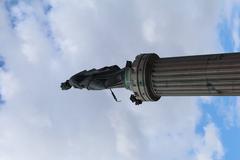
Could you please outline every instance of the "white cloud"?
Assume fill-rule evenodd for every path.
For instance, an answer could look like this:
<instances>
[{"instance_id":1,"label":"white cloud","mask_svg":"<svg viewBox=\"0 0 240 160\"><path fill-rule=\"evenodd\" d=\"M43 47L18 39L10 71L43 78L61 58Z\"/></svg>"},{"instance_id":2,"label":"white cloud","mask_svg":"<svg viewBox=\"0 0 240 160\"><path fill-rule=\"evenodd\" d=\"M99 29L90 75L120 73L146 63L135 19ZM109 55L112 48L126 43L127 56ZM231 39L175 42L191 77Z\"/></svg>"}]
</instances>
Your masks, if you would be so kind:
<instances>
[{"instance_id":1,"label":"white cloud","mask_svg":"<svg viewBox=\"0 0 240 160\"><path fill-rule=\"evenodd\" d=\"M213 97L211 96L201 96L199 97L202 102L205 103L209 104L212 103L213 99Z\"/></svg>"},{"instance_id":2,"label":"white cloud","mask_svg":"<svg viewBox=\"0 0 240 160\"><path fill-rule=\"evenodd\" d=\"M148 42L153 43L156 39L156 35L157 37L156 32L156 25L154 21L150 19L148 20L146 20L143 24L143 33L145 38Z\"/></svg>"},{"instance_id":3,"label":"white cloud","mask_svg":"<svg viewBox=\"0 0 240 160\"><path fill-rule=\"evenodd\" d=\"M145 146L142 134L139 128L137 120L128 112L126 112L126 110L119 109L111 112L110 113L110 117L111 123L115 133L116 141L116 151L125 159L141 159L141 155L143 154Z\"/></svg>"},{"instance_id":4,"label":"white cloud","mask_svg":"<svg viewBox=\"0 0 240 160\"><path fill-rule=\"evenodd\" d=\"M197 148L196 153L197 151L196 158L198 160L211 160L215 159L217 160L222 159L224 154L224 150L221 142L219 138L219 132L215 125L213 123L209 123L204 129L205 132L203 138L201 139L201 143Z\"/></svg>"},{"instance_id":5,"label":"white cloud","mask_svg":"<svg viewBox=\"0 0 240 160\"><path fill-rule=\"evenodd\" d=\"M235 52L239 51L240 47L240 31L239 33L240 29L240 17L237 13L233 18L233 23L232 34L234 46L234 51L237 51Z\"/></svg>"},{"instance_id":6,"label":"white cloud","mask_svg":"<svg viewBox=\"0 0 240 160\"><path fill-rule=\"evenodd\" d=\"M110 1L61 1L49 1L53 8L46 16L43 12L41 2L21 3L14 8L18 11L13 12L20 20L14 29L10 27L7 14L2 2L0 12L1 23L0 34L0 52L5 58L8 71L5 75L10 75L1 86L6 88L6 92L1 92L7 101L1 108L0 117L0 158L13 160L30 159L60 159L105 159L194 159L194 155L188 154L199 145L199 152L203 154L206 147L210 150L207 154L211 156L216 153L221 157L221 150L211 143L201 144L209 137L213 137L214 143L219 141L219 137L211 125L206 127L204 136L198 135L195 130L202 113L197 106L195 98L169 98L163 97L158 103L145 103L139 108L132 108L128 98L130 92L123 90L117 90L116 94L124 101L116 104L112 99L111 95L106 91L95 92L74 90L63 92L59 89L59 84L71 75L83 69L114 64L119 64L123 67L125 60L133 60L136 55L141 52L159 52L160 56L180 55L194 52L219 50L215 31L219 9L219 1L203 1L194 3L189 1L180 4L175 1L154 1L142 2L124 1L120 2ZM152 27L148 38L154 40L148 42L143 30L144 25L150 18ZM26 12L28 16L21 18L22 12ZM50 30L51 38L45 33ZM56 44L60 50L55 50Z\"/></svg>"},{"instance_id":7,"label":"white cloud","mask_svg":"<svg viewBox=\"0 0 240 160\"><path fill-rule=\"evenodd\" d=\"M49 42L47 38L42 35L41 28L38 27L34 19L30 19L20 24L17 28L18 33L19 37L22 42L21 49L22 53L30 63L34 63L32 64L38 63L38 64L46 59L48 59L50 58L49 51L51 51L51 48L48 43ZM38 39L35 38L38 37Z\"/></svg>"},{"instance_id":8,"label":"white cloud","mask_svg":"<svg viewBox=\"0 0 240 160\"><path fill-rule=\"evenodd\" d=\"M155 50L159 52L163 56L170 56L170 54L174 55L193 54L201 54L209 52L216 52L220 47L217 41L217 35L214 26L218 24L221 3L218 1L211 1L211 3L208 1L184 1L187 3L174 3L174 1L157 1L151 0L150 2L140 3L138 4L140 12L141 18L143 21L143 26L145 26L146 22L150 21L154 22L154 27L156 30L151 29L152 36L151 36L154 40L150 46ZM145 36L146 31L142 32ZM148 36L147 40L151 38Z\"/></svg>"},{"instance_id":9,"label":"white cloud","mask_svg":"<svg viewBox=\"0 0 240 160\"><path fill-rule=\"evenodd\" d=\"M230 0L226 1L223 1L222 5L224 6L222 12L222 16L226 17L229 21L230 20L232 15L232 10L235 6L239 5L239 0Z\"/></svg>"},{"instance_id":10,"label":"white cloud","mask_svg":"<svg viewBox=\"0 0 240 160\"><path fill-rule=\"evenodd\" d=\"M11 98L15 96L18 91L20 87L20 86L17 80L17 77L16 77L12 74L8 72L3 72L5 71L0 70L0 82L1 86L0 88L0 92L3 96L2 99L9 101L11 101Z\"/></svg>"}]
</instances>

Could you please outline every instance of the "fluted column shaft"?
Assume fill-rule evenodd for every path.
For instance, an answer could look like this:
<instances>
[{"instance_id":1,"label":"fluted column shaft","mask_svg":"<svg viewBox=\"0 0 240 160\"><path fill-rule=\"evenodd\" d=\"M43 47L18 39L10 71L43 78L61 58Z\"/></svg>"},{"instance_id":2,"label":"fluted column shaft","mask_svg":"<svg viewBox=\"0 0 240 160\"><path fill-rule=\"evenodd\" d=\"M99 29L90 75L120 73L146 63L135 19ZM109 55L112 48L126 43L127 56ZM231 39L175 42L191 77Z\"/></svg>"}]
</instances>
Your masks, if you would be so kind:
<instances>
[{"instance_id":1,"label":"fluted column shaft","mask_svg":"<svg viewBox=\"0 0 240 160\"><path fill-rule=\"evenodd\" d=\"M236 53L231 53L227 54L215 54L209 55L191 56L179 57L165 58L161 58L155 61L152 68L151 78L152 86L154 93L159 96L190 96L219 95L240 95L240 54Z\"/></svg>"}]
</instances>

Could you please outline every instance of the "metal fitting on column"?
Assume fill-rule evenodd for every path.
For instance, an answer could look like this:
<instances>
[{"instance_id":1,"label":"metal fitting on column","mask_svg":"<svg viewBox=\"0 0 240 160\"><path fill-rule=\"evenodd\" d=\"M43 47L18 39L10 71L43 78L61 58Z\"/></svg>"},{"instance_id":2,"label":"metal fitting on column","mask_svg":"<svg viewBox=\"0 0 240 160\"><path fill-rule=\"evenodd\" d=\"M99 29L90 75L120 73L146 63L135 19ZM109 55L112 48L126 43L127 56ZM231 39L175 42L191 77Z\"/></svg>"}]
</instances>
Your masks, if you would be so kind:
<instances>
[{"instance_id":1,"label":"metal fitting on column","mask_svg":"<svg viewBox=\"0 0 240 160\"><path fill-rule=\"evenodd\" d=\"M157 54L153 53L149 54L141 54L136 57L131 66L132 67L126 67L125 74L125 88L126 88L133 91L136 99L142 101L156 101L160 99L160 96L156 95L153 90L152 83L152 70L154 62L159 59L159 56Z\"/></svg>"}]
</instances>

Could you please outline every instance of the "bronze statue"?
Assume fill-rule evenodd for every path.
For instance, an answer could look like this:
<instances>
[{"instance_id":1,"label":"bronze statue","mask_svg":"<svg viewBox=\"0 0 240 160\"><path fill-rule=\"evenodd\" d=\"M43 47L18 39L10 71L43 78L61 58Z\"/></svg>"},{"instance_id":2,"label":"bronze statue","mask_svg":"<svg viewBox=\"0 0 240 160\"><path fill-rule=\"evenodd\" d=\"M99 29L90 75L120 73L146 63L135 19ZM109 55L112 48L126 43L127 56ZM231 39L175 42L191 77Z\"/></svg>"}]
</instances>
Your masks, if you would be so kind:
<instances>
[{"instance_id":1,"label":"bronze statue","mask_svg":"<svg viewBox=\"0 0 240 160\"><path fill-rule=\"evenodd\" d=\"M85 88L89 90L99 90L115 88L123 88L124 86L124 78L125 68L121 69L117 65L113 65L113 66L106 67L99 69L94 69L87 71L85 70L74 75L68 80L67 80L61 84L61 86L62 90L66 90L71 88L72 87L76 88L81 89Z\"/></svg>"}]
</instances>

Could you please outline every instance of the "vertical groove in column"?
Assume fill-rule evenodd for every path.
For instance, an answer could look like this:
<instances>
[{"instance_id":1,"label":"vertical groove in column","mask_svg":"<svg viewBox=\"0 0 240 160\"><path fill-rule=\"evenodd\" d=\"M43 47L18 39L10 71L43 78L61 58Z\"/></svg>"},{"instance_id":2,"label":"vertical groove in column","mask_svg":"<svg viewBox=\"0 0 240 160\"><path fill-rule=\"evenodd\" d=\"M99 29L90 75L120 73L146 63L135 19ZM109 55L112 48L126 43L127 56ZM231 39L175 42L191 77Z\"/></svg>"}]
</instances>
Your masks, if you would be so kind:
<instances>
[{"instance_id":1,"label":"vertical groove in column","mask_svg":"<svg viewBox=\"0 0 240 160\"><path fill-rule=\"evenodd\" d=\"M154 63L152 71L152 85L155 93L160 96L199 95L240 95L240 54L236 53L232 53L230 54L215 54L211 55L191 56L167 58L162 58Z\"/></svg>"}]
</instances>

